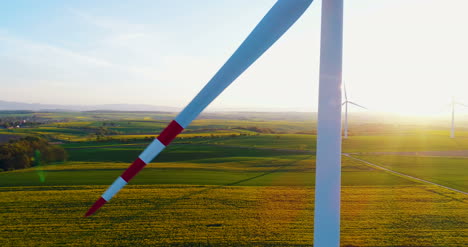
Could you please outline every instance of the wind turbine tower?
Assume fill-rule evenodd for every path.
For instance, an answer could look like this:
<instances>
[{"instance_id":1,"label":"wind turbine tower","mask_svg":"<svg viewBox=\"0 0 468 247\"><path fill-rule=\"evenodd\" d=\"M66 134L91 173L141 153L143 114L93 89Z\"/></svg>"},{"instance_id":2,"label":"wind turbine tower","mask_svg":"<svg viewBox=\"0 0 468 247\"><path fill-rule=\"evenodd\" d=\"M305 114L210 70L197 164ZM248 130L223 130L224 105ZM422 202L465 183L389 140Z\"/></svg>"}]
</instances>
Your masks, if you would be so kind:
<instances>
[{"instance_id":1,"label":"wind turbine tower","mask_svg":"<svg viewBox=\"0 0 468 247\"><path fill-rule=\"evenodd\" d=\"M451 127L450 138L455 138L455 107L456 105L460 105L463 106L468 107L468 106L459 102L455 101L455 99L456 98L452 97L452 104L451 102L452 108L452 118Z\"/></svg>"},{"instance_id":2,"label":"wind turbine tower","mask_svg":"<svg viewBox=\"0 0 468 247\"><path fill-rule=\"evenodd\" d=\"M364 109L368 109L367 108L358 104L348 100L347 95L346 87L344 81L343 83L343 87L344 91L345 101L341 104L345 106L345 114L344 119L345 117L344 124L344 139L347 139L348 137L348 104L351 104Z\"/></svg>"},{"instance_id":3,"label":"wind turbine tower","mask_svg":"<svg viewBox=\"0 0 468 247\"><path fill-rule=\"evenodd\" d=\"M314 247L336 247L340 246L340 215L341 171L341 128L342 100L341 96L342 64L343 20L343 0L323 0L322 5L320 62L319 89L318 119L317 122L317 143L316 166L315 201L314 226Z\"/></svg>"},{"instance_id":4,"label":"wind turbine tower","mask_svg":"<svg viewBox=\"0 0 468 247\"><path fill-rule=\"evenodd\" d=\"M452 98L452 116L451 129L450 138L454 138L455 131L454 128L455 110L455 101L453 96Z\"/></svg>"}]
</instances>

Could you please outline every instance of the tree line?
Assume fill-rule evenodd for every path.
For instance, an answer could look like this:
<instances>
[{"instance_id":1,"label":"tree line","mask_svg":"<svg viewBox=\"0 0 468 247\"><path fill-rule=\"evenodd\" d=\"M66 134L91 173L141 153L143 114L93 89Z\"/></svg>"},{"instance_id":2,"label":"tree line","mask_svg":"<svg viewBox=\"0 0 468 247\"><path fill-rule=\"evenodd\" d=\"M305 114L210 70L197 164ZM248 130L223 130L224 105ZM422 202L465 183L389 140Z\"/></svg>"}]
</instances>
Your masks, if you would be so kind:
<instances>
[{"instance_id":1,"label":"tree line","mask_svg":"<svg viewBox=\"0 0 468 247\"><path fill-rule=\"evenodd\" d=\"M47 164L52 162L65 161L67 157L67 153L62 147L54 145L50 145L47 140L39 137L29 136L15 140L11 140L7 143L0 145L0 171L10 171L12 170L28 168L38 164ZM36 160L38 156L37 153L40 153L40 161Z\"/></svg>"}]
</instances>

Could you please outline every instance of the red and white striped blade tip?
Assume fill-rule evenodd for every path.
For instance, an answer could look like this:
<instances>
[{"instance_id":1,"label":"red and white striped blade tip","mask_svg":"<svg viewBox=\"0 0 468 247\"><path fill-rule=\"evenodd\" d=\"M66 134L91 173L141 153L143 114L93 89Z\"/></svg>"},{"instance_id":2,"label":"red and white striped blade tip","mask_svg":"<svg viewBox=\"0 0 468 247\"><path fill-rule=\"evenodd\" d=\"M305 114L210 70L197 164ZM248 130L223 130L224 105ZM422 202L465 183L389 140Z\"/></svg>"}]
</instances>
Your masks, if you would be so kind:
<instances>
[{"instance_id":1,"label":"red and white striped blade tip","mask_svg":"<svg viewBox=\"0 0 468 247\"><path fill-rule=\"evenodd\" d=\"M107 201L101 197L101 198L98 199L87 212L84 217L87 217L95 213L98 209L104 205Z\"/></svg>"}]
</instances>

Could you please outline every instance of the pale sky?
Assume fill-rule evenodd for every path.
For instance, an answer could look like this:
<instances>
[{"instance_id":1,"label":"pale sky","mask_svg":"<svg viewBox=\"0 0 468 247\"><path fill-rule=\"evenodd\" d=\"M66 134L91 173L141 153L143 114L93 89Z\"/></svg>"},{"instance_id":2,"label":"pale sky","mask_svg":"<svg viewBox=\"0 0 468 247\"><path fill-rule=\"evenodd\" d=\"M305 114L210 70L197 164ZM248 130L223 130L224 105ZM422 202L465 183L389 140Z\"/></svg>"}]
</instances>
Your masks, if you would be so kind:
<instances>
[{"instance_id":1,"label":"pale sky","mask_svg":"<svg viewBox=\"0 0 468 247\"><path fill-rule=\"evenodd\" d=\"M145 104L184 107L224 63L276 1L274 0L166 0L100 1L18 0L2 2L0 6L0 100L49 104ZM349 98L373 111L412 114L440 114L449 111L448 104L452 96L468 104L468 13L468 0L347 0L345 4L343 79L347 84ZM213 102L209 109L236 108L317 111L320 25L320 1L315 1L295 25L247 71Z\"/></svg>"}]
</instances>

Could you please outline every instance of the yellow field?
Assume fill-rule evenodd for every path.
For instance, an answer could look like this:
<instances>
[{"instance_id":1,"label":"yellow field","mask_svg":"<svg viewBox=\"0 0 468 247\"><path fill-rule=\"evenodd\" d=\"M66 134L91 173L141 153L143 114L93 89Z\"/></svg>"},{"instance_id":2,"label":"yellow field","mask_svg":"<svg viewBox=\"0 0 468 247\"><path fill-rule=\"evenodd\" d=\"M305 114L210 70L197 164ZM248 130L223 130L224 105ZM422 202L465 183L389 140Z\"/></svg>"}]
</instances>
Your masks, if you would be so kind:
<instances>
[{"instance_id":1,"label":"yellow field","mask_svg":"<svg viewBox=\"0 0 468 247\"><path fill-rule=\"evenodd\" d=\"M45 115L54 119L71 118L74 122L56 122L32 128L22 128L0 131L6 134L41 134L62 141L69 154L67 162L0 173L0 246L211 246L312 246L316 136L314 121L265 120L255 114L247 120L225 119L196 119L155 161L151 163L110 202L89 218L82 217L90 206L129 165L173 117L145 113L89 113ZM342 185L341 244L348 247L365 246L383 247L406 246L443 247L468 246L468 226L467 209L468 197L464 194L425 184L379 170L347 157L342 157ZM394 152L414 152L468 150L468 131L457 131L457 138L449 139L448 130L413 127L396 127L392 125L351 125L350 139L343 139L343 151L393 170L450 187L466 191L467 158L402 156ZM97 130L102 127L115 131L105 136L96 136ZM257 132L251 129L261 127Z\"/></svg>"},{"instance_id":2,"label":"yellow field","mask_svg":"<svg viewBox=\"0 0 468 247\"><path fill-rule=\"evenodd\" d=\"M0 223L2 227L0 233L0 243L4 246L70 245L75 246L139 246L143 245L162 246L172 245L185 246L311 246L313 229L313 187L293 186L201 186L179 185L130 185L93 217L83 218L85 211L104 190L106 186L22 187L0 187ZM467 229L466 214L467 196L430 186L419 185L408 187L365 187L355 186L342 188L342 245L367 246L461 246L466 242Z\"/></svg>"}]
</instances>

